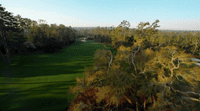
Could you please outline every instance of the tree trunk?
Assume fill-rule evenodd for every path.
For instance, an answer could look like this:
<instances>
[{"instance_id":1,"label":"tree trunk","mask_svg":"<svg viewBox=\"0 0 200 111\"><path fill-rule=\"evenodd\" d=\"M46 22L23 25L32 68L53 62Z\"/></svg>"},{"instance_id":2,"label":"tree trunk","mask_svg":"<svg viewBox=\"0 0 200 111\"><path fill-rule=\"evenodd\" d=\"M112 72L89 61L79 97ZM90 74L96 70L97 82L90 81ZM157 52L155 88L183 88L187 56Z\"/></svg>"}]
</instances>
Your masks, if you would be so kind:
<instances>
[{"instance_id":1,"label":"tree trunk","mask_svg":"<svg viewBox=\"0 0 200 111\"><path fill-rule=\"evenodd\" d=\"M1 55L5 62L7 62L2 52L0 50Z\"/></svg>"},{"instance_id":2,"label":"tree trunk","mask_svg":"<svg viewBox=\"0 0 200 111\"><path fill-rule=\"evenodd\" d=\"M9 47L7 46L6 39L6 34L4 30L3 21L1 21L0 24L0 29L1 29L0 33L0 37L2 37L2 39L5 51L6 51L6 55L9 66L11 64L11 60Z\"/></svg>"},{"instance_id":3,"label":"tree trunk","mask_svg":"<svg viewBox=\"0 0 200 111\"><path fill-rule=\"evenodd\" d=\"M3 36L3 42L4 48L6 52L6 55L9 66L11 63L10 51L8 46L6 42L6 36L5 38L6 34L2 34Z\"/></svg>"},{"instance_id":4,"label":"tree trunk","mask_svg":"<svg viewBox=\"0 0 200 111\"><path fill-rule=\"evenodd\" d=\"M194 55L195 52L198 46L197 42L195 45L194 51L193 49L192 55Z\"/></svg>"}]
</instances>

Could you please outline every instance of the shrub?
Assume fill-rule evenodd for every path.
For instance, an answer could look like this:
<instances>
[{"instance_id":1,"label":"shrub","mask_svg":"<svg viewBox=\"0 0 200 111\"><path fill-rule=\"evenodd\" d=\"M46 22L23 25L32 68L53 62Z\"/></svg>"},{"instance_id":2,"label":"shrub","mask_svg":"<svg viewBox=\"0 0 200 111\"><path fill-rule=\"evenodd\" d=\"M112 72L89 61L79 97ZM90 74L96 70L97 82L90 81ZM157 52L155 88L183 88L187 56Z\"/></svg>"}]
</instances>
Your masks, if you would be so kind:
<instances>
[{"instance_id":1,"label":"shrub","mask_svg":"<svg viewBox=\"0 0 200 111\"><path fill-rule=\"evenodd\" d=\"M36 49L35 43L34 45L31 41L27 41L22 44L25 45L27 48Z\"/></svg>"},{"instance_id":2,"label":"shrub","mask_svg":"<svg viewBox=\"0 0 200 111\"><path fill-rule=\"evenodd\" d=\"M36 50L37 49L35 43L34 45L31 41L27 41L23 43L23 47L24 45L26 47L28 52L31 52Z\"/></svg>"}]
</instances>

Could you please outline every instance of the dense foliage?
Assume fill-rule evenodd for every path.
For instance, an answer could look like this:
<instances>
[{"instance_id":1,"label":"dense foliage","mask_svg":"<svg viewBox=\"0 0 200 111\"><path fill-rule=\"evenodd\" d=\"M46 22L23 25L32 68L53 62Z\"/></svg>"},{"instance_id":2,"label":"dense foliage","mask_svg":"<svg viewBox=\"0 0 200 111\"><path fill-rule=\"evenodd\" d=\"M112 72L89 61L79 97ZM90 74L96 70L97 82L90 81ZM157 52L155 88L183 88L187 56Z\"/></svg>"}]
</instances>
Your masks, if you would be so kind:
<instances>
[{"instance_id":1,"label":"dense foliage","mask_svg":"<svg viewBox=\"0 0 200 111\"><path fill-rule=\"evenodd\" d=\"M144 47L151 47L154 49L152 50L157 50L161 47L168 46L175 46L193 55L200 55L199 50L200 52L200 46L199 48L200 42L200 32L188 31L181 32L181 31L174 32L170 31L162 31L155 29L160 26L155 25L160 21L155 21L155 23L150 25L147 21L147 23L140 23L137 30L135 29L131 29L129 28L130 24L128 21L122 21L122 23L117 27L98 27L90 30L88 29L78 31L78 33L84 32L86 33L82 35L93 37L93 41L104 43L108 43L112 44L115 48L117 48L121 45L128 46L132 46L135 41L136 43L136 41L138 37L143 38L145 39L143 48Z\"/></svg>"},{"instance_id":2,"label":"dense foliage","mask_svg":"<svg viewBox=\"0 0 200 111\"><path fill-rule=\"evenodd\" d=\"M59 50L65 46L67 46L75 42L76 36L77 31L71 27L66 27L66 26L62 24L58 25L54 24L48 25L45 20L39 20L38 22L27 18L23 18L19 15L15 16L13 16L11 12L5 11L5 8L0 5L0 33L1 31L0 40L0 51L2 58L6 53L7 60L9 60L9 65L11 62L10 55L17 54L27 54L30 52L32 52L40 50L51 53ZM31 44L34 44L35 48L33 47L29 47L23 43L28 42Z\"/></svg>"},{"instance_id":3,"label":"dense foliage","mask_svg":"<svg viewBox=\"0 0 200 111\"><path fill-rule=\"evenodd\" d=\"M56 52L64 47L69 45L74 42L77 36L82 37L87 36L86 40L92 40L103 43L109 43L115 48L116 52L115 54L104 45L106 49L97 49L94 55L94 68L87 68L85 74L85 78L76 78L77 82L76 86L70 88L70 92L77 95L76 96L67 109L76 111L81 110L134 110L138 111L140 110L161 111L166 110L183 111L198 111L200 108L200 88L200 70L199 66L194 65L195 62L191 61L191 57L200 57L200 32L166 32L157 30L159 20L157 20L151 24L148 22L139 24L137 30L130 29L130 22L123 20L118 27L110 27L104 28L98 27L91 30L87 29L78 31L78 32L71 27L67 27L61 24L59 25L53 24L49 25L43 20L39 20L39 23L30 19L21 17L20 15L14 16L3 7L0 4L0 53L2 58L10 64L11 64L11 60L10 55L15 54L26 54L34 51L41 50L48 53Z\"/></svg>"},{"instance_id":4,"label":"dense foliage","mask_svg":"<svg viewBox=\"0 0 200 111\"><path fill-rule=\"evenodd\" d=\"M67 109L76 111L81 110L130 110L143 111L147 110L154 111L164 111L168 110L179 111L198 111L200 107L199 95L200 70L199 66L196 66L190 59L194 54L198 55L200 50L199 49L200 44L199 43L200 37L199 33L192 32L188 33L184 33L162 32L157 30L159 20L156 20L153 24L145 23L139 23L137 31L136 29L132 35L130 29L126 27L127 21L120 23L126 25L120 25L116 28L110 31L112 41L112 45L116 47L117 51L116 55L113 55L112 52L106 49L97 50L94 55L94 68L87 68L85 74L85 78L77 78L77 84L75 87L71 87L71 93L76 94L75 98ZM133 41L131 46L120 45L118 46L114 43L121 41L126 42L126 36L132 37Z\"/></svg>"}]
</instances>

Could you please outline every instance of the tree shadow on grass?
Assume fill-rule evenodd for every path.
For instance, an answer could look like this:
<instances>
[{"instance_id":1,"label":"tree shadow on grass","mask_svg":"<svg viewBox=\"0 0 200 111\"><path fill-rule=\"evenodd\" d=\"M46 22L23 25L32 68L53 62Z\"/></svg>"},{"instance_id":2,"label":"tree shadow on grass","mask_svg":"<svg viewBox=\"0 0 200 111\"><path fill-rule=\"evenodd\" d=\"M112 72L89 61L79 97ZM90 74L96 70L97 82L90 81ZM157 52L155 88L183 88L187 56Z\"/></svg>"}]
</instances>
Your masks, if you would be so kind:
<instances>
[{"instance_id":1,"label":"tree shadow on grass","mask_svg":"<svg viewBox=\"0 0 200 111\"><path fill-rule=\"evenodd\" d=\"M17 78L26 77L45 76L52 75L65 74L69 74L82 73L82 71L77 70L80 69L84 69L84 66L88 66L88 62L89 64L93 63L87 58L92 58L93 56L94 52L92 48L97 49L93 45L86 47L78 46L76 45L79 44L84 44L80 41L78 41L71 45L75 45L77 46L72 47L68 50L67 50L60 54L45 54L47 55L42 54L30 55L26 55L16 56L12 58L12 60L13 64L9 67L2 65L3 69L0 68L0 77L13 77ZM72 63L72 59L76 60L74 61L79 61L78 59L83 60L87 60L83 63L78 63L75 65L67 66L62 64L66 63L70 64ZM58 65L53 65L55 64L60 64ZM90 41L88 42L92 42L94 41ZM92 55L92 56L88 56L88 55ZM75 56L76 56L78 57L74 57ZM90 62L87 61L89 60Z\"/></svg>"},{"instance_id":2,"label":"tree shadow on grass","mask_svg":"<svg viewBox=\"0 0 200 111\"><path fill-rule=\"evenodd\" d=\"M51 58L47 56L53 56L53 54L49 54L46 56L43 54L38 54L44 56L38 58L38 55L18 56L12 61L14 61L14 65L9 68L10 67L3 67L6 68L2 70L0 77L7 77L12 79L10 80L14 80L16 77L16 81L8 81L8 83L3 82L0 85L4 87L0 89L0 101L1 105L0 109L3 111L24 111L22 110L31 111L64 111L68 104L67 92L70 86L75 86L76 82L74 82L76 78L69 78L74 80L70 81L66 81L54 82L41 82L38 80L34 80L38 82L27 82L21 83L24 82L19 80L22 78L27 77L46 76L64 74L70 74L83 73L84 71L78 69L84 69L84 66L87 66L93 62L87 62L88 60L86 57L86 61L79 62L79 61L72 65L71 63L67 65L52 65L55 64L62 64L64 60L65 61L71 62L69 58L65 59L64 55L69 53L69 51L67 51L63 54L57 55L52 58ZM83 50L80 57L90 55L93 53L90 48L93 47L92 45L85 49L87 49L88 50ZM15 88L12 89L7 87L8 84L11 85L22 84L17 86L18 88L21 87L20 89ZM23 90L24 84L27 88L30 88L26 90ZM60 58L56 60L49 60L49 58L51 59ZM73 52L74 49L69 49ZM80 44L84 44L81 41ZM78 45L76 44L71 44L74 45ZM79 55L80 53L78 49ZM69 56L73 56L72 54ZM71 98L73 99L73 95ZM18 60L21 59L21 61ZM83 52L86 51L88 52ZM62 59L64 58L65 60ZM8 109L11 108L13 109Z\"/></svg>"},{"instance_id":3,"label":"tree shadow on grass","mask_svg":"<svg viewBox=\"0 0 200 111\"><path fill-rule=\"evenodd\" d=\"M0 100L1 108L0 106L1 111L64 111L67 106L68 106L69 102L69 98L73 99L73 97L69 97L68 99L67 91L68 91L70 86L72 86L76 85L76 81L74 80L70 81L56 82L52 82L50 85L48 82L34 83L31 84L39 84L43 85L38 87L27 89L29 90L22 90L20 91L16 89L7 88L3 89L0 89L0 94L5 93L7 93L3 95L0 95Z\"/></svg>"},{"instance_id":4,"label":"tree shadow on grass","mask_svg":"<svg viewBox=\"0 0 200 111\"><path fill-rule=\"evenodd\" d=\"M0 77L19 78L29 77L46 76L53 75L66 74L70 74L83 73L83 71L78 70L80 69L84 69L84 66L81 64L75 64L77 65L71 64L73 65L45 65L39 66L41 65L35 66L31 66L15 67L10 67L10 68L8 67L4 69L1 73Z\"/></svg>"},{"instance_id":5,"label":"tree shadow on grass","mask_svg":"<svg viewBox=\"0 0 200 111\"><path fill-rule=\"evenodd\" d=\"M83 73L83 71L78 70L80 69L84 69L84 66L91 66L92 62L93 62L91 58L88 56L84 56L79 58L77 55L77 57L69 58L63 58L63 55L54 56L52 57L47 57L50 55L42 55L38 56L18 56L13 59L15 59L13 65L9 66L5 66L1 65L5 68L1 69L0 67L0 77L7 77L14 78L12 77L19 78L27 77L46 76L51 75L68 74ZM73 63L76 62L76 64Z\"/></svg>"}]
</instances>

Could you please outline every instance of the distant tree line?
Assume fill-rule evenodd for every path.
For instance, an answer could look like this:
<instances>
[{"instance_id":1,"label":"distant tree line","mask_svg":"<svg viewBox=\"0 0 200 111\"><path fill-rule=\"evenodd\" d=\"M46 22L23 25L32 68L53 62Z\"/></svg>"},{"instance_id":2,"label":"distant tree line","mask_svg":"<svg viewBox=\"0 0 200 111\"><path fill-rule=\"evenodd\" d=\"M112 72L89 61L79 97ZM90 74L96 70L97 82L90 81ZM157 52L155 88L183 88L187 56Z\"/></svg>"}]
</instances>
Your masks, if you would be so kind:
<instances>
[{"instance_id":1,"label":"distant tree line","mask_svg":"<svg viewBox=\"0 0 200 111\"><path fill-rule=\"evenodd\" d=\"M41 50L45 52L54 52L60 49L73 43L76 39L76 35L77 31L71 27L66 27L65 25L61 24L60 25L52 24L48 25L45 20L39 20L38 22L30 19L28 18L23 18L19 15L15 16L13 16L11 12L6 11L5 8L0 5L0 47L1 59L2 57L10 64L11 62L10 55L17 54L27 54L30 52ZM3 56L6 55L6 58Z\"/></svg>"},{"instance_id":2,"label":"distant tree line","mask_svg":"<svg viewBox=\"0 0 200 111\"><path fill-rule=\"evenodd\" d=\"M140 23L138 26L138 30L128 28L130 27L130 23L129 22L124 20L121 23L118 27L97 27L93 29L83 29L80 31L78 31L79 33L84 32L86 33L82 33L82 36L91 37L92 37L94 41L104 43L110 43L113 47L117 48L121 45L127 46L131 46L135 43L132 41L135 41L140 37L144 38L146 43L144 43L144 47L153 47L154 51L162 47L175 45L176 47L180 48L193 55L200 55L199 50L200 52L200 32L188 31L181 32L165 31L161 31L159 30L151 31L154 30L149 28L154 28L158 27L153 24L148 27L149 23ZM144 30L143 27L147 27Z\"/></svg>"}]
</instances>

